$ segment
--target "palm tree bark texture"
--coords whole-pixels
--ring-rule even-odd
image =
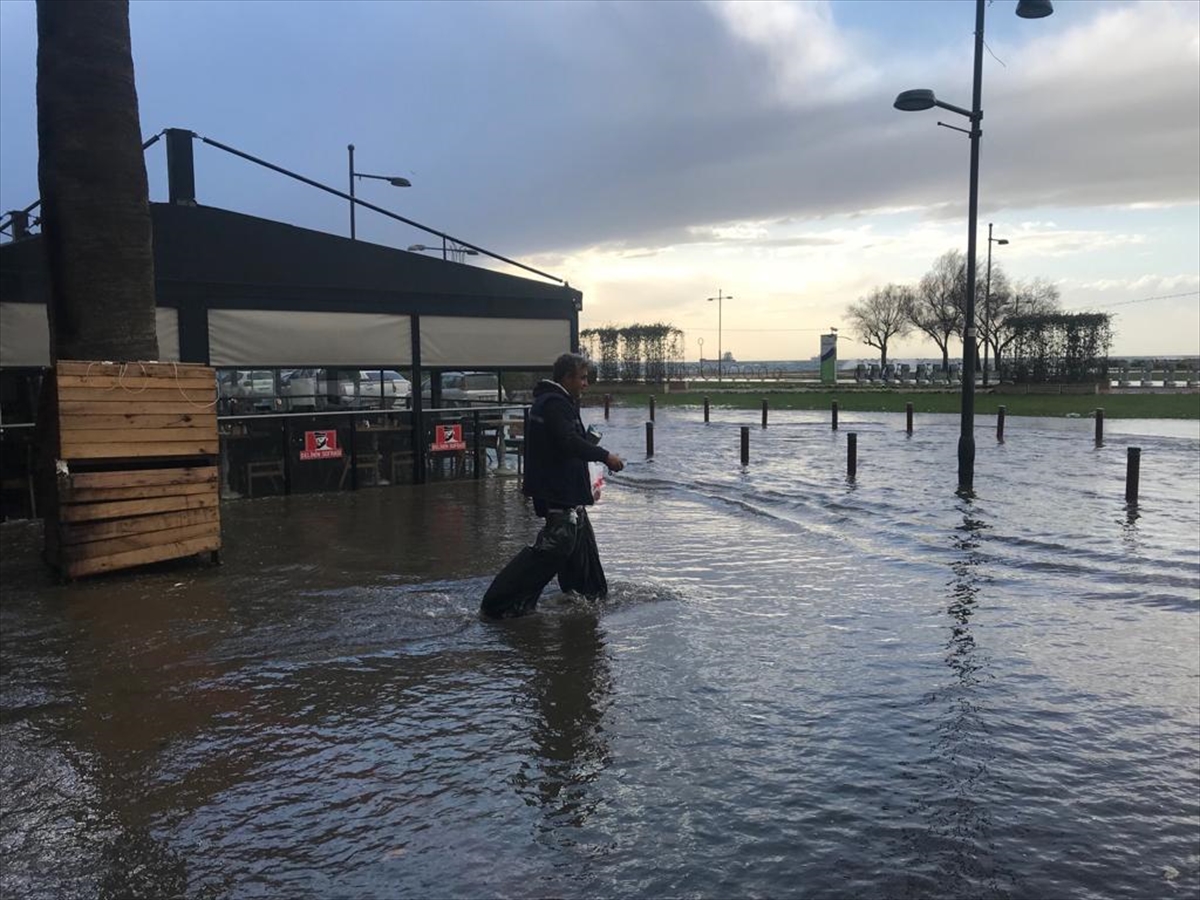
[[[130,40],[128,0],[37,0],[37,99],[42,231],[46,249],[50,295],[51,361],[62,359],[127,361],[156,359],[155,296],[149,199]]]

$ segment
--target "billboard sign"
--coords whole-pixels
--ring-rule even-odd
[[[820,336],[820,379],[822,384],[836,384],[837,358],[836,348],[837,336],[836,332]]]

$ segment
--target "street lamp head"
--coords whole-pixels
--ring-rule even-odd
[[[391,177],[386,179],[391,186],[400,187],[411,187],[411,183],[408,179],[401,177]]]
[[[459,254],[469,256],[475,256],[479,255],[478,251],[463,247],[454,247],[444,248],[420,244],[408,245],[407,250],[411,252],[441,251],[445,250],[452,254]]]
[[[1009,239],[995,239],[995,243],[1001,245],[1005,245],[1009,244]]]
[[[903,111],[920,111],[927,110],[936,105],[936,98],[934,92],[929,89],[914,89],[902,92],[898,95],[894,103],[894,108]]]
[[[1033,19],[1046,17],[1053,13],[1053,6],[1051,0],[1019,0],[1017,7],[1016,13],[1018,17]]]

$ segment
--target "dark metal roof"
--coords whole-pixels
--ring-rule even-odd
[[[200,296],[206,306],[384,311],[398,313],[559,318],[574,318],[582,304],[582,293],[572,288],[418,254],[211,207],[155,203],[151,205],[158,305],[179,307]],[[21,241],[0,245],[0,298],[10,302],[47,302],[43,240],[37,235]]]

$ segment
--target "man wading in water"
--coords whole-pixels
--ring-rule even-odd
[[[614,473],[624,468],[623,459],[600,446],[585,432],[579,413],[579,399],[588,385],[588,362],[583,356],[568,353],[560,356],[553,365],[553,380],[542,380],[535,386],[525,439],[525,462],[524,493],[533,499],[536,514],[546,520],[533,545],[526,547],[497,575],[482,600],[481,612],[492,619],[520,616],[534,611],[541,591],[556,574],[562,591],[575,591],[592,597],[605,596],[607,585],[585,507],[594,503],[588,462],[602,462]]]

